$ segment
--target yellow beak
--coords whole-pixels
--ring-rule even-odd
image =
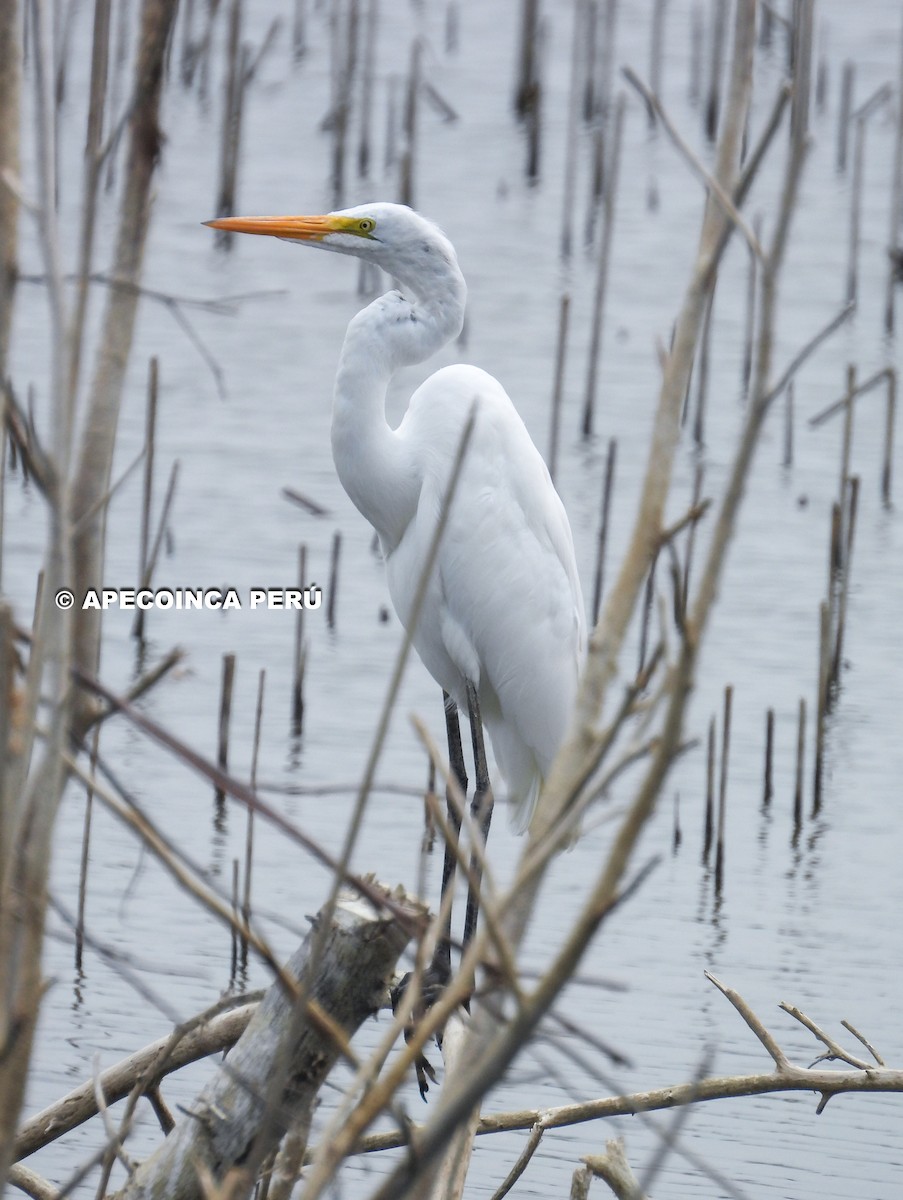
[[[285,239],[307,241],[320,241],[331,233],[349,232],[345,227],[347,219],[328,215],[323,216],[284,216],[238,217],[220,218],[204,222],[204,224],[215,229],[231,232],[268,235]]]

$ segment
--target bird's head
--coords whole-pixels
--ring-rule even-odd
[[[417,284],[432,275],[459,274],[454,248],[437,226],[406,206],[387,202],[375,202],[316,216],[275,216],[218,218],[204,224],[223,231],[266,235],[372,261],[402,282],[417,288]]]

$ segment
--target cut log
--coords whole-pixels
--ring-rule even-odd
[[[329,928],[321,933],[322,918],[317,918],[308,937],[286,965],[285,974],[299,986],[297,1003],[279,980],[270,987],[241,1038],[159,1149],[141,1164],[114,1200],[201,1200],[211,1183],[220,1185],[229,1173],[239,1171],[250,1184],[289,1126],[297,1125],[312,1110],[318,1091],[342,1050],[342,1038],[349,1038],[361,1023],[384,1005],[389,978],[423,910],[401,892],[392,894],[394,912],[400,903],[410,909],[411,921],[401,921],[388,909],[378,913],[368,901],[354,894],[341,894]]]

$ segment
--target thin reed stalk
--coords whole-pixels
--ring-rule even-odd
[[[858,268],[861,232],[862,191],[863,183],[866,123],[864,117],[860,116],[855,123],[855,133],[848,243],[847,283],[846,292],[847,301],[852,303],[856,299],[858,284]]]
[[[702,449],[705,444],[705,413],[708,391],[712,318],[715,294],[716,289],[713,287],[708,297],[696,365],[696,403],[693,427],[693,437],[696,447]]]
[[[622,135],[626,98],[621,92],[616,103],[613,127],[613,137],[605,188],[603,233],[598,256],[594,294],[590,345],[587,368],[587,374],[581,430],[584,438],[592,437],[602,342],[604,313],[608,282],[611,250],[615,221],[615,206],[618,183]]]
[[[650,89],[663,101],[663,52],[665,33],[665,13],[668,0],[654,0],[653,11],[651,21],[649,77]],[[655,127],[655,113],[649,112],[649,128]]]
[[[592,609],[592,623],[594,627],[598,621],[604,589],[604,569],[610,519],[610,514],[617,454],[617,439],[609,439],[603,483],[601,513],[594,577]]]
[[[86,785],[85,808],[80,861],[77,916],[75,932],[75,963],[77,972],[81,970],[84,941],[87,881],[90,853],[90,843],[93,808],[93,780],[95,775],[99,744],[100,726],[96,726],[94,731],[92,743],[90,772],[91,782]]]
[[[699,4],[695,2],[690,14],[689,33],[690,40],[689,53],[688,90],[688,101],[692,107],[699,103],[700,96],[700,82],[702,78],[703,46],[705,27],[703,12]]]
[[[725,55],[727,32],[727,20],[729,7],[720,0],[712,0],[712,10],[711,15],[712,35],[709,68],[709,84],[705,112],[705,132],[709,141],[714,141],[717,134],[721,103],[721,83],[722,65]]]
[[[847,59],[843,66],[841,84],[841,91],[838,118],[836,157],[836,168],[839,173],[845,173],[847,164],[850,127],[850,115],[852,111],[855,82],[855,64]]]
[[[796,767],[793,809],[794,837],[797,837],[802,826],[803,802],[803,788],[805,757],[806,709],[806,699],[800,697],[798,711],[797,740]]]
[[[819,608],[819,638],[816,723],[815,738],[815,764],[814,768],[812,816],[817,816],[820,811],[823,793],[825,733],[826,718],[829,710],[829,695],[831,684],[832,649],[831,638],[831,611],[827,601],[822,601]]]
[[[0,171],[13,178],[19,177],[20,106],[22,81],[22,57],[20,31],[21,12],[18,0],[6,0],[0,7]],[[18,277],[18,230],[19,198],[13,190],[0,184],[0,382],[7,377],[6,361],[16,282]]]
[[[236,660],[235,654],[229,653],[223,656],[217,744],[217,765],[224,774],[228,769],[230,724]],[[226,794],[219,786],[215,792],[215,798],[218,805],[224,804]]]
[[[219,217],[232,214],[237,210],[236,197],[245,89],[248,77],[249,50],[241,41],[243,0],[232,0],[229,15],[229,27],[227,47],[227,67],[224,85],[223,114],[221,131],[219,184],[215,215]],[[224,231],[217,231],[217,242],[225,247],[231,244],[234,235]]]
[[[711,717],[709,724],[707,738],[705,797],[702,864],[707,866],[714,838],[715,828],[715,776],[716,734],[715,718]]]
[[[303,690],[307,651],[305,646],[303,620],[304,608],[303,603],[297,610],[293,661],[292,714],[292,724],[295,735],[299,735],[302,729],[304,712],[304,694]],[[306,546],[302,544],[299,548],[298,563],[298,587],[303,590],[306,585]]]
[[[372,155],[371,149],[374,102],[374,88],[379,11],[378,0],[367,0],[367,6],[364,29],[363,65],[360,98],[360,114],[357,165],[358,175],[363,178],[368,177]]]
[[[242,923],[245,928],[250,927],[254,838],[254,811],[250,804],[247,808],[247,819],[244,864],[244,875],[242,899]],[[266,675],[266,671],[262,668],[259,674],[250,778],[250,789],[256,793],[257,789],[258,768],[262,729]],[[246,964],[248,951],[248,942],[242,933],[242,964]]]
[[[587,39],[588,8],[586,0],[575,0],[573,7],[573,20],[570,73],[565,141],[565,153],[562,204],[562,222],[560,252],[563,259],[568,260],[571,256],[573,245],[573,227],[576,209],[574,201],[576,192],[578,137],[578,118],[581,90],[584,81],[583,68]]]
[[[327,626],[331,630],[335,629],[335,618],[337,601],[339,564],[340,558],[342,537],[340,531],[335,531],[333,535],[330,562],[329,580],[327,604]]]
[[[756,313],[758,258],[750,247],[749,255],[744,326],[744,347],[741,380],[741,394],[744,401],[748,396],[753,362]],[[761,221],[757,215],[753,222],[753,232],[757,241],[761,241]]]
[[[794,386],[791,382],[787,387],[785,395],[783,453],[782,464],[786,469],[793,465],[794,446]]]
[[[411,42],[409,69],[406,87],[403,120],[403,143],[400,161],[399,194],[402,203],[414,207],[417,142],[419,99],[421,85],[422,43],[418,37]]]
[[[900,55],[897,81],[895,136],[891,182],[887,247],[888,258],[884,321],[886,333],[893,333],[895,321],[895,300],[897,277],[900,264],[900,229],[903,212],[903,94],[900,83],[903,79],[903,19],[901,19],[900,40]]]
[[[539,0],[522,0],[521,5],[518,50],[518,67],[514,95],[514,109],[520,119],[526,118],[535,102],[538,85]]]
[[[686,607],[689,590],[690,575],[698,521],[694,520],[689,523],[687,535],[686,551],[682,574],[682,581],[683,615],[686,616]],[[702,491],[705,469],[704,461],[700,457],[695,464],[694,473],[694,481],[691,508],[695,510],[699,508],[702,497]]]
[[[730,743],[733,689],[732,685],[726,685],[724,695],[724,700],[718,800],[718,819],[714,887],[717,895],[723,890],[725,859],[726,804]]]
[[[881,480],[881,490],[883,503],[886,508],[891,508],[893,454],[897,384],[897,371],[892,367],[887,370],[887,385],[884,447]]]
[[[141,517],[139,540],[138,579],[142,585],[149,576],[150,534],[152,505],[156,423],[159,377],[158,359],[155,355],[150,361],[149,366],[145,431],[144,462]],[[145,610],[139,609],[136,614],[132,635],[139,640],[143,641]]]
[[[548,459],[547,468],[554,483],[557,467],[561,409],[562,403],[567,350],[570,304],[570,295],[564,292],[560,300],[559,317],[551,410]]]
[[[773,760],[775,715],[773,709],[769,708],[766,714],[766,733],[764,763],[764,778],[762,807],[769,808],[773,795]]]
[[[843,651],[849,591],[853,543],[858,509],[859,481],[858,476],[849,478],[845,496],[844,508],[846,513],[844,525],[843,563],[838,600],[836,626],[836,639],[832,657],[831,676],[832,685],[836,689],[839,685],[843,661]]]

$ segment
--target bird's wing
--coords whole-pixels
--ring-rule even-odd
[[[434,531],[462,428],[475,400],[478,419],[437,559],[437,567],[422,631],[414,640],[430,671],[443,653],[463,677],[479,678],[484,715],[500,765],[513,792],[535,791],[535,777],[545,775],[570,719],[585,640],[583,603],[569,523],[546,468],[509,398],[495,379],[476,368],[459,366],[438,371],[415,395],[399,433],[410,440],[424,469],[410,561],[423,556]]]

